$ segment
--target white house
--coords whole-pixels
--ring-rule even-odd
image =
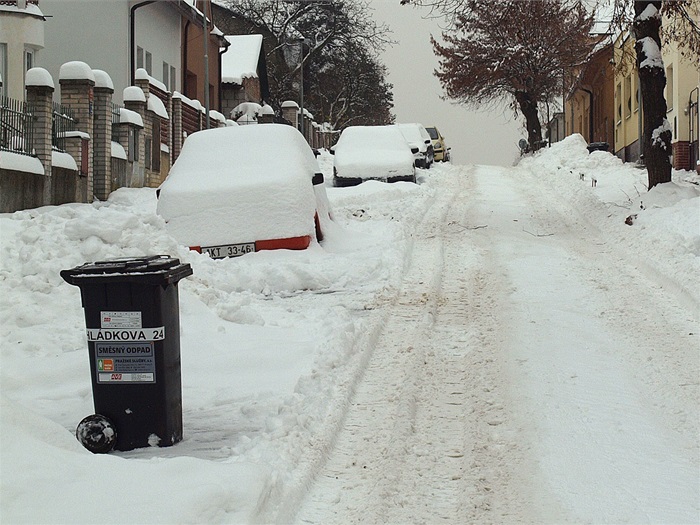
[[[6,0],[0,4],[0,78],[2,82],[0,89],[0,94],[19,100],[24,100],[24,80],[26,72],[37,64],[38,55],[44,47],[44,16],[38,5],[38,0]]]
[[[165,2],[143,3],[130,0],[93,1],[77,0],[41,0],[42,9],[47,17],[45,32],[45,48],[41,65],[57,78],[61,65],[70,61],[83,61],[92,68],[106,71],[112,79],[117,100],[126,87],[133,84],[135,69],[142,68],[172,91],[181,89],[180,81],[181,75],[181,14]]]

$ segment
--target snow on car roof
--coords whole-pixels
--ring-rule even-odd
[[[158,212],[168,223],[170,233],[185,245],[206,245],[242,242],[305,235],[312,232],[315,203],[311,177],[320,170],[312,151],[298,130],[290,126],[279,124],[227,127],[196,132],[188,137],[181,153],[160,189]]]

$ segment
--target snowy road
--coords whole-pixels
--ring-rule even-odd
[[[329,455],[297,512],[296,523],[520,523],[566,522],[697,523],[698,517],[697,371],[682,364],[695,361],[697,308],[648,266],[639,265],[601,232],[549,192],[538,191],[537,180],[519,177],[514,169],[466,167],[438,190],[432,204],[416,230],[410,265],[347,413],[342,429],[328,445]]]

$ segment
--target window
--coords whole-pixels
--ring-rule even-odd
[[[161,124],[161,118],[155,118],[153,122],[151,138],[152,149],[151,152],[151,159],[150,166],[152,170],[156,171],[160,171],[160,146]]]
[[[8,80],[7,71],[7,43],[0,43],[0,78],[1,82],[0,91],[0,95],[5,95],[7,92],[7,84]]]
[[[615,95],[617,110],[617,117],[618,123],[620,123],[622,118],[622,91],[621,84],[618,84],[616,90],[616,97]]]
[[[25,48],[24,54],[25,60],[25,67],[24,71],[25,73],[30,69],[34,67],[34,55],[35,51],[33,49],[29,48]]]
[[[170,88],[171,92],[173,92],[177,90],[176,79],[176,70],[174,66],[170,66]]]
[[[152,76],[152,54],[146,50],[145,55],[145,68],[148,74]]]
[[[665,96],[667,104],[667,111],[672,111],[674,106],[674,70],[673,66],[669,66],[666,70],[666,87]]]
[[[631,76],[628,76],[625,80],[625,90],[624,95],[626,100],[625,111],[625,117],[628,118],[631,116],[632,110],[632,87]]]
[[[144,51],[142,47],[137,46],[137,68],[144,68]]]
[[[152,146],[153,146],[151,137],[146,136],[144,141],[145,145],[145,168],[150,170],[152,163]]]
[[[162,71],[163,72],[162,76],[163,82],[168,92],[171,89],[169,80],[170,76],[170,70],[169,66],[167,62],[163,62]]]

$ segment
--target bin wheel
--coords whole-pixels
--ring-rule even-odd
[[[76,430],[76,437],[86,449],[93,453],[108,453],[113,449],[116,443],[117,435],[116,428],[112,422],[107,418],[99,414],[94,414],[83,419],[79,424]]]

